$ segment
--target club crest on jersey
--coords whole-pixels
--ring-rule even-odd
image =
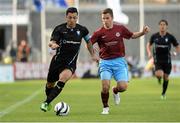
[[[165,42],[168,42],[168,38],[165,38]]]
[[[116,32],[116,37],[119,37],[120,35],[120,33],[118,32]]]
[[[79,36],[80,35],[80,31],[76,31],[77,35]]]

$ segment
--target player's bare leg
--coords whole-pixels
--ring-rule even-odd
[[[159,70],[155,71],[155,76],[157,77],[159,85],[160,83],[161,85],[161,79],[163,78],[163,74],[164,74],[162,70]]]
[[[112,88],[114,100],[114,101],[117,106],[120,102],[120,97],[119,92],[123,92],[126,91],[126,90],[128,86],[127,82],[124,82],[120,81],[122,82],[117,82],[117,86],[113,87]]]

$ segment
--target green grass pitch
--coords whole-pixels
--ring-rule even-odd
[[[110,115],[101,115],[102,107],[100,96],[101,85],[101,81],[98,79],[73,79],[68,82],[65,87],[63,91],[52,103],[53,107],[58,102],[63,101],[69,104],[71,109],[68,116],[56,116],[54,111],[52,110],[46,113],[41,111],[39,107],[41,103],[45,98],[44,90],[45,80],[30,80],[18,81],[14,83],[8,84],[0,84],[0,122],[130,122],[128,121],[135,122],[180,122],[180,78],[170,78],[169,87],[167,91],[167,100],[160,100],[161,86],[157,82],[156,78],[146,78],[144,79],[132,79],[129,84],[128,90],[121,94],[121,105],[115,106],[113,101],[112,92],[110,91],[109,103],[110,107]],[[111,86],[116,84],[113,80]]]

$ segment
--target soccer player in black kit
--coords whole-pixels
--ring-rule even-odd
[[[95,54],[91,43],[90,40],[89,32],[86,27],[83,26],[77,23],[78,16],[78,12],[76,8],[72,7],[71,7],[66,10],[66,23],[56,26],[52,33],[51,38],[49,44],[48,44],[51,49],[56,49],[56,53],[53,57],[51,61],[48,73],[46,86],[45,88],[45,92],[47,97],[45,101],[41,104],[40,109],[45,112],[51,109],[51,105],[50,103],[59,95],[63,88],[65,84],[72,76],[76,69],[76,63],[80,48],[82,37],[86,42],[88,50],[90,53],[93,60],[98,60],[98,58]]]
[[[180,52],[180,46],[178,42],[174,36],[168,32],[167,33],[168,22],[165,20],[160,20],[159,25],[159,32],[156,33],[151,36],[150,40],[147,44],[147,49],[148,57],[151,58],[152,56],[151,51],[152,45],[153,47],[153,56],[155,68],[155,75],[158,79],[158,81],[160,81],[162,77],[163,79],[162,90],[161,99],[166,99],[166,91],[168,86],[170,71],[171,73],[171,66],[172,68],[171,61],[171,54],[172,56],[171,49],[171,45],[173,45],[175,47],[176,51],[172,53],[175,55],[177,51]]]

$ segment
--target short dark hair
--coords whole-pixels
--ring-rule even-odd
[[[109,13],[113,19],[113,10],[111,8],[107,8],[103,10],[102,13],[102,14],[106,14]]]
[[[163,19],[159,21],[159,26],[161,22],[164,22],[168,27],[168,23],[167,20]]]
[[[78,14],[77,8],[73,7],[69,7],[66,11],[66,15],[68,15],[68,13],[77,13]]]

